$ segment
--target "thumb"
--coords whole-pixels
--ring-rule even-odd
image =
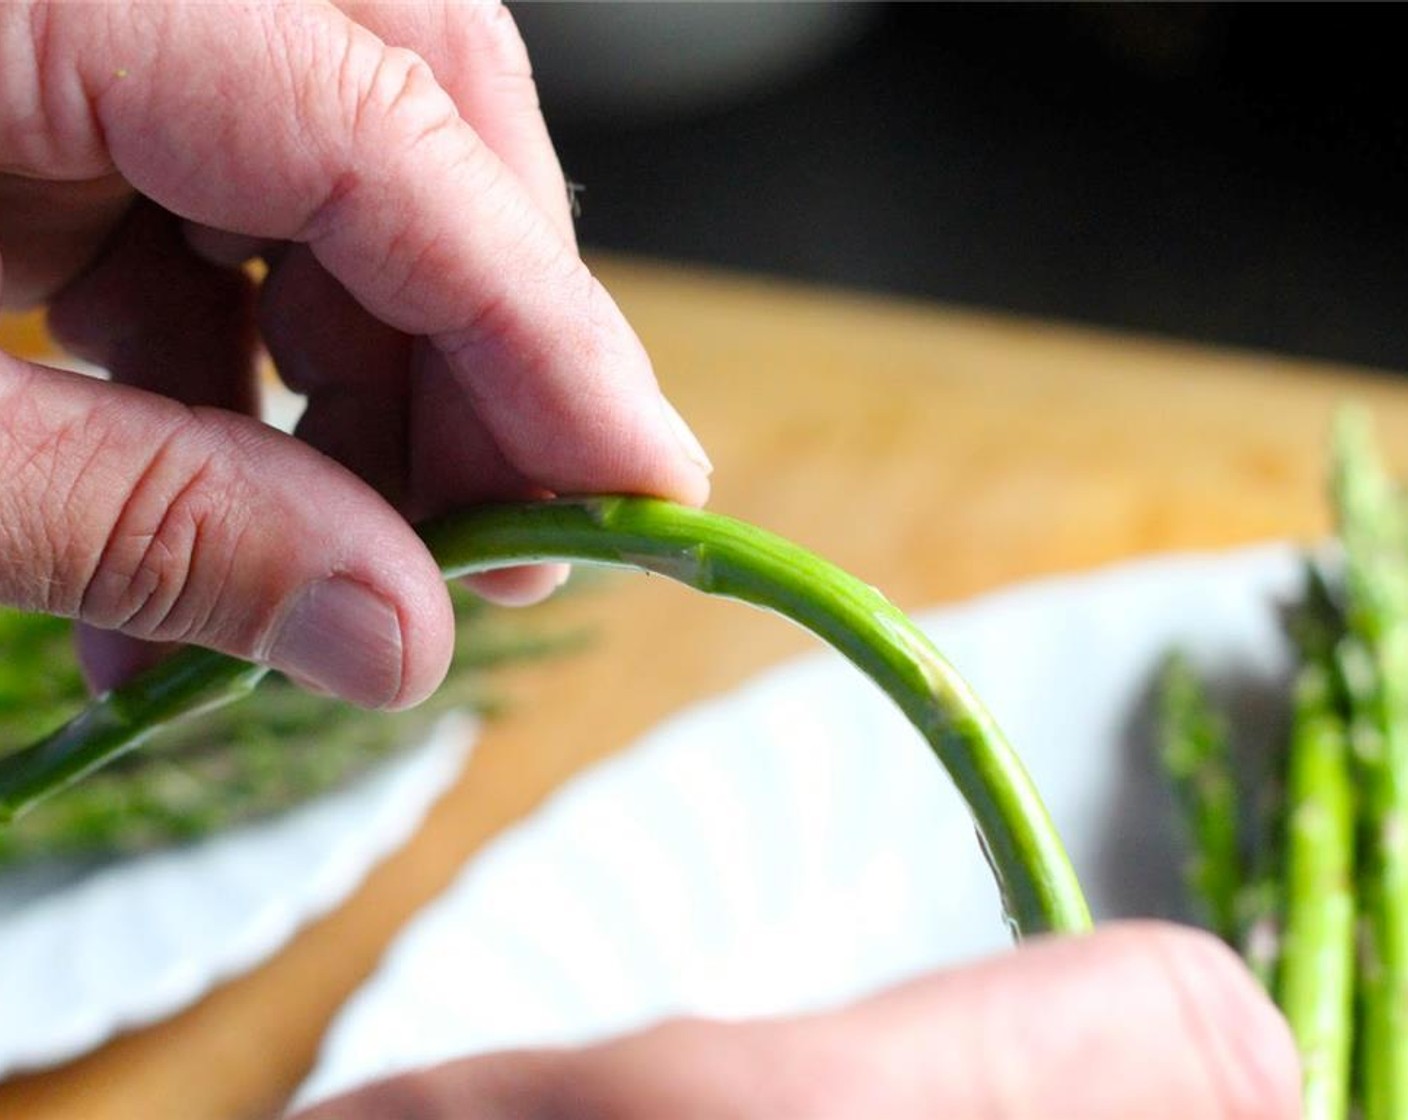
[[[1039,939],[1014,952],[914,981],[833,1014],[730,1028],[699,1022],[679,1022],[599,1050],[580,1075],[561,1078],[579,1099],[601,1104],[568,1116],[634,1118],[686,1114],[685,1102],[705,1102],[689,1115],[759,1117],[791,1115],[845,1119],[877,1116],[894,1118],[963,1117],[973,1120],[1288,1120],[1299,1115],[1297,1063],[1290,1030],[1228,948],[1202,932],[1150,922],[1108,927],[1086,938]]]
[[[444,586],[432,558],[409,526],[368,485],[310,448],[249,418],[216,409],[191,408],[154,393],[40,367],[0,353],[0,603],[65,616],[142,639],[203,645],[268,665],[366,707],[402,707],[424,698],[441,681],[450,655],[453,622]]]
[[[934,974],[835,1013],[728,1025],[697,1020],[679,1021],[586,1049],[494,1054],[409,1073],[322,1104],[298,1120],[367,1120],[388,1115],[440,1120],[469,1115],[496,1120],[532,1116],[624,1120],[804,1117],[829,1120],[962,1118],[974,1120],[1287,1120],[1300,1116],[1295,1048],[1284,1021],[1230,951],[1207,935],[1176,927],[1145,923],[1110,927],[1085,938],[1042,940],[967,968]]]

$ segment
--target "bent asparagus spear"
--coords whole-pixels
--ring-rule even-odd
[[[640,569],[658,573],[710,594],[744,601],[788,617],[837,649],[887,693],[924,737],[965,799],[999,886],[1005,914],[1017,937],[1048,931],[1073,932],[1089,928],[1090,914],[1065,850],[1024,767],[978,698],[921,632],[877,591],[799,546],[743,522],[653,499],[609,496],[478,508],[424,525],[421,533],[447,578],[519,564],[556,560]],[[67,724],[40,742],[0,759],[0,824],[143,742],[159,726],[244,697],[254,689],[266,670],[209,650],[189,649],[131,682],[99,697]]]

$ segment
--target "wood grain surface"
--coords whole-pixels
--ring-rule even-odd
[[[1336,403],[1353,397],[1372,406],[1397,466],[1408,464],[1408,379],[1263,355],[1214,351],[1180,344],[614,259],[596,266],[645,339],[667,391],[700,434],[716,463],[714,507],[795,538],[883,588],[904,607],[917,609],[1044,573],[1082,569],[1160,550],[1214,549],[1276,537],[1311,538],[1325,531],[1321,468],[1328,420]],[[314,1059],[321,1032],[338,1007],[369,973],[394,932],[449,881],[469,855],[580,768],[616,750],[683,705],[734,687],[753,673],[809,646],[807,636],[760,612],[711,601],[657,579],[616,574],[543,610],[591,629],[595,640],[581,653],[511,674],[512,710],[490,727],[467,770],[409,845],[379,868],[348,904],[299,935],[281,955],[168,1022],[137,1031],[66,1067],[0,1083],[0,1116],[8,1120],[259,1120],[273,1116]],[[0,342],[35,353],[44,345],[35,321],[10,321],[0,331]]]

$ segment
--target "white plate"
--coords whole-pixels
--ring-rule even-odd
[[[571,783],[534,816],[496,841],[398,939],[376,975],[338,1017],[299,1102],[307,1103],[394,1072],[454,1056],[510,1047],[583,1042],[682,1012],[731,1017],[802,1010],[841,1000],[941,964],[957,962],[1007,945],[995,891],[963,808],[922,741],[868,681],[834,655],[822,654],[782,667],[735,693],[682,714]],[[1024,756],[1061,830],[1099,917],[1179,913],[1177,821],[1151,755],[1145,722],[1147,680],[1162,655],[1176,643],[1224,679],[1235,668],[1238,701],[1267,715],[1289,664],[1274,605],[1299,587],[1297,551],[1276,545],[1228,554],[1164,557],[1079,576],[1046,580],[923,617],[924,626],[982,695]]]
[[[196,843],[94,868],[55,863],[0,874],[0,1074],[53,1064],[80,1055],[123,1029],[155,1021],[189,1005],[216,984],[269,958],[301,927],[345,899],[379,860],[408,838],[427,809],[461,769],[475,733],[472,720],[457,715],[440,721],[426,743],[349,787],[284,814]]]

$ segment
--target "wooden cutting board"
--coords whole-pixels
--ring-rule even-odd
[[[1352,398],[1372,406],[1395,464],[1408,468],[1408,381],[1379,373],[760,281],[612,258],[596,266],[647,342],[666,390],[701,435],[716,464],[714,507],[795,538],[883,588],[904,607],[917,609],[1044,573],[1082,569],[1153,551],[1220,548],[1277,537],[1312,538],[1326,530],[1321,474],[1327,425],[1335,404]],[[302,933],[280,956],[168,1022],[137,1031],[70,1066],[0,1083],[0,1118],[19,1120],[249,1120],[273,1116],[309,1066],[326,1022],[371,970],[398,927],[446,884],[467,857],[578,769],[618,749],[680,707],[724,690],[810,644],[805,635],[758,611],[712,601],[659,580],[615,574],[543,610],[555,620],[588,626],[595,638],[582,653],[512,673],[512,710],[490,727],[466,772],[407,848],[388,860],[345,907]],[[34,320],[0,322],[0,343],[36,354],[45,344]]]

